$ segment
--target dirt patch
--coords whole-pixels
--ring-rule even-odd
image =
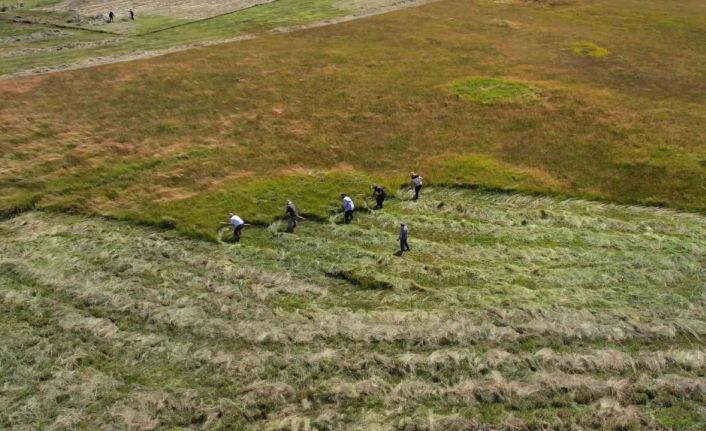
[[[235,180],[247,178],[252,177],[254,173],[251,171],[247,171],[243,172],[240,172],[229,175],[222,178],[218,180],[210,181],[207,186],[207,190],[211,191],[217,189],[223,185]]]
[[[28,77],[28,78],[19,80],[15,80],[11,82],[0,79],[0,93],[15,93],[19,94],[27,92],[33,90],[43,80],[39,77]]]
[[[154,190],[157,197],[155,201],[161,203],[182,200],[190,198],[199,194],[196,192],[190,191],[180,188],[176,188],[165,187]]]
[[[518,23],[510,20],[502,19],[493,19],[488,22],[492,25],[505,28],[516,29],[520,28],[522,26]]]
[[[406,5],[430,2],[426,1],[422,2],[413,0],[401,0],[392,2],[389,0],[341,0],[335,3],[334,2],[334,7],[344,10],[354,10],[363,11],[363,13],[384,9],[397,9],[403,7]]]
[[[578,0],[524,0],[525,3],[538,5],[545,6],[563,6],[575,4]]]

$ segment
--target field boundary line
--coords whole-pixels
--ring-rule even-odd
[[[92,57],[72,63],[67,63],[51,66],[41,66],[7,74],[0,75],[0,80],[9,80],[29,76],[36,76],[82,69],[111,64],[147,59],[184,51],[192,49],[239,42],[253,39],[262,36],[281,34],[328,26],[384,14],[391,12],[438,2],[444,0],[410,0],[401,4],[385,7],[372,11],[362,11],[358,13],[329,18],[304,24],[273,28],[260,33],[253,33],[243,34],[229,38],[198,42],[159,49],[144,51],[137,50],[131,53],[114,56],[102,56]],[[135,38],[145,36],[173,28],[158,29],[152,33],[146,33],[130,36]],[[204,21],[191,21],[177,26],[183,26]],[[117,33],[112,33],[104,32],[105,34],[120,35]],[[227,14],[236,13],[236,11]]]
[[[212,16],[199,19],[191,21],[185,22],[162,28],[155,29],[147,32],[134,34],[134,37],[138,38],[150,35],[164,31],[173,29],[193,24],[199,23],[234,14],[248,10],[257,7],[269,4],[274,3],[279,0],[262,0],[262,1],[244,8],[223,13]]]

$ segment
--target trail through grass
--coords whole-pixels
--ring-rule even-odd
[[[282,222],[246,230],[241,244],[201,242],[164,231],[95,218],[31,212],[0,223],[0,302],[5,313],[0,323],[0,426],[40,428],[337,429],[462,429],[487,426],[495,428],[660,429],[702,430],[706,420],[702,406],[706,395],[705,306],[706,218],[664,210],[445,189],[426,189],[420,202],[392,199],[383,211],[359,212],[351,225],[341,225],[338,218],[301,224],[295,234],[285,234]],[[412,252],[395,257],[398,221],[409,223]]]

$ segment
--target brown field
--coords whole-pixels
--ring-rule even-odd
[[[266,222],[279,215],[285,198],[302,199],[303,211],[321,216],[337,205],[335,197],[342,189],[361,196],[375,180],[397,187],[410,170],[420,170],[427,179],[438,184],[471,185],[605,199],[621,202],[671,206],[700,211],[705,210],[706,130],[705,86],[704,5],[694,0],[679,4],[627,0],[566,3],[554,6],[532,3],[461,2],[452,0],[338,25],[184,52],[158,58],[45,76],[0,82],[0,149],[0,206],[6,214],[27,207],[68,209],[152,222],[170,218],[184,231],[209,236],[214,222],[234,207],[250,218]],[[537,97],[494,104],[477,103],[455,96],[450,86],[458,79],[485,75],[525,83],[536,89]],[[576,43],[588,40],[611,53],[603,58],[575,54]],[[515,28],[496,23],[514,22]]]

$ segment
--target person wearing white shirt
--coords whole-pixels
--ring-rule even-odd
[[[355,207],[353,202],[351,198],[345,194],[341,194],[342,203],[343,207],[344,215],[344,223],[348,224],[353,219],[353,215]]]
[[[233,213],[230,213],[230,217],[229,224],[233,226],[233,237],[234,241],[238,242],[241,237],[242,231],[245,225],[244,221],[240,217]]]

